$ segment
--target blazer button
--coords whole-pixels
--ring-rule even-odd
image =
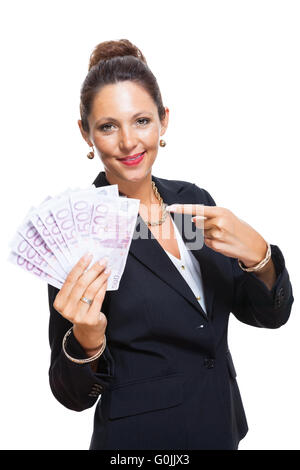
[[[284,298],[284,290],[282,286],[279,290],[278,295],[282,298]]]
[[[281,299],[280,297],[276,297],[275,302],[275,309],[280,308],[281,304]]]
[[[205,367],[211,369],[209,368],[214,368],[215,364],[215,359],[211,358],[206,358],[205,357],[204,362]]]
[[[97,390],[102,390],[103,388],[101,384],[94,384],[93,387]]]
[[[94,384],[93,385],[89,394],[88,395],[88,396],[93,397],[98,397],[100,394],[101,390],[103,390],[103,386],[100,384],[96,384],[98,383]]]

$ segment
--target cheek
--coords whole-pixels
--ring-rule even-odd
[[[117,140],[115,137],[111,136],[104,137],[100,136],[95,136],[94,141],[95,144],[97,148],[101,155],[109,155],[113,153],[114,153],[116,145],[117,145]]]
[[[144,130],[143,137],[144,142],[148,145],[149,148],[158,146],[157,145],[157,144],[159,137],[159,131],[156,126],[152,126],[147,129]]]

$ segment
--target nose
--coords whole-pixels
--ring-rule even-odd
[[[137,141],[137,137],[134,130],[129,128],[123,128],[120,134],[120,139],[119,146],[122,152],[123,153],[127,153],[127,155],[131,155],[131,150],[136,148]]]

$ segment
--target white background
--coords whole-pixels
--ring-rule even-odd
[[[209,191],[217,205],[228,208],[251,225],[268,241],[279,246],[283,253],[293,286],[295,299],[290,319],[286,325],[276,330],[261,329],[244,325],[231,316],[229,327],[229,343],[238,375],[238,381],[250,429],[246,438],[240,442],[240,449],[300,449],[299,423],[300,412],[298,284],[299,280],[299,225],[298,221],[299,177],[300,71],[299,67],[300,23],[299,2],[286,0],[216,1],[91,1],[17,1],[1,2],[1,162],[1,327],[0,331],[1,395],[1,433],[0,444],[2,449],[87,449],[90,443],[94,408],[80,413],[67,410],[52,396],[48,382],[50,351],[48,340],[48,304],[46,284],[7,262],[10,242],[19,224],[31,206],[38,204],[49,194],[54,195],[68,187],[88,186],[103,168],[100,160],[89,161],[86,157],[89,148],[81,137],[77,123],[79,116],[79,90],[87,72],[89,56],[96,44],[106,40],[127,38],[141,49],[159,83],[164,103],[170,110],[169,128],[164,136],[168,146],[160,148],[152,173],[159,177],[189,181]]]

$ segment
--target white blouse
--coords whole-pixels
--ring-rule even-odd
[[[181,259],[180,260],[166,250],[164,250],[174,264],[189,286],[190,287],[205,313],[207,314],[205,305],[203,284],[201,272],[200,267],[198,262],[191,252],[186,247],[175,223],[174,222],[171,216],[172,221],[175,232],[180,254]]]

